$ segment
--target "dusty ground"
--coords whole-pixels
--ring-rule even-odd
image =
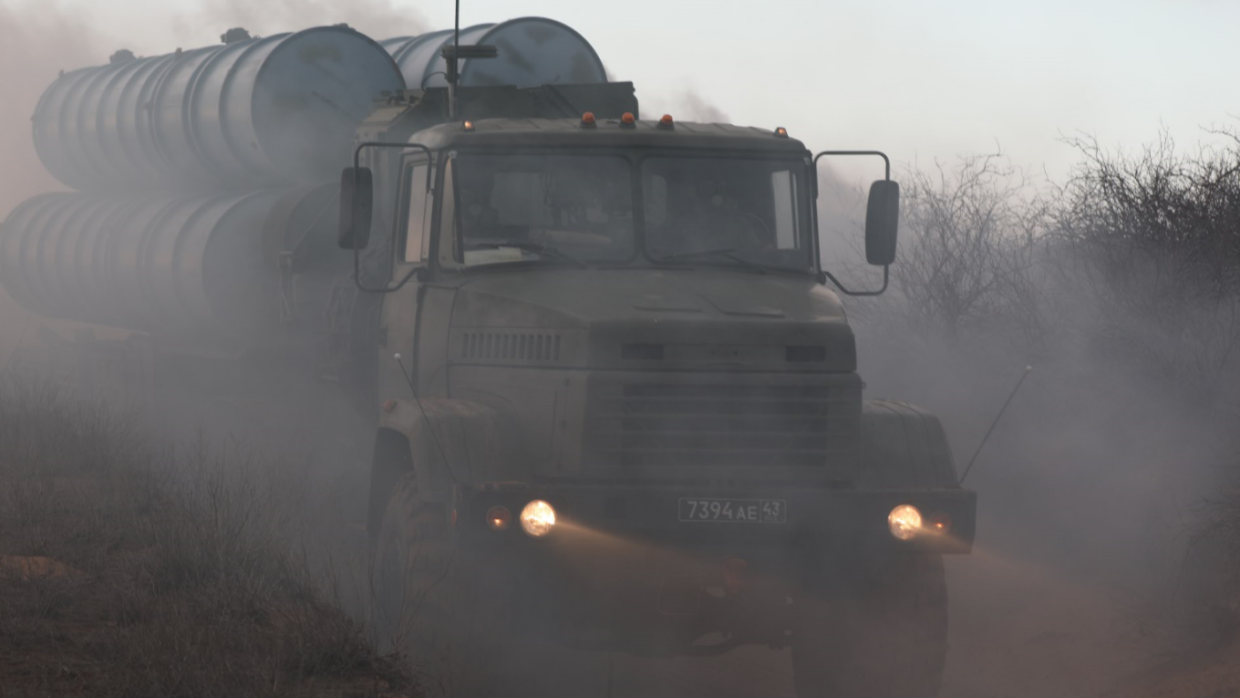
[[[996,434],[994,454],[971,483],[982,495],[979,546],[972,556],[950,558],[948,568],[951,603],[949,660],[942,698],[1189,698],[1240,695],[1240,650],[1226,650],[1192,662],[1162,660],[1133,634],[1134,586],[1127,582],[1152,570],[1135,544],[1122,508],[1097,509],[1094,505],[1102,495],[1148,511],[1147,498],[1161,500],[1178,485],[1179,474],[1156,457],[1157,450],[1140,443],[1131,452],[1148,455],[1145,465],[1129,453],[1119,460],[1106,450],[1116,439],[1091,427],[1070,428],[1077,417],[1065,415],[1064,424],[1056,425],[1054,449],[1037,443],[1039,459],[1012,459],[1007,455],[1036,452],[1017,432]],[[520,649],[549,668],[542,694],[550,698],[743,698],[793,698],[788,653],[746,647],[719,658],[660,660],[571,652],[532,645]],[[338,507],[358,509],[364,494],[364,464],[334,465],[309,494],[307,509],[317,511],[329,501]],[[76,639],[110,628],[108,615],[84,618],[75,611],[39,630]],[[0,674],[28,658],[53,657],[10,645],[8,653],[0,652]],[[113,567],[83,553],[68,552],[72,564],[94,574]],[[12,544],[14,529],[1,531],[0,542],[10,541],[0,554],[37,554],[41,548]],[[352,515],[339,510],[323,521],[343,529]],[[78,509],[75,527],[87,526],[101,514]],[[1095,467],[1118,460],[1125,466],[1122,474]],[[56,665],[43,663],[33,667],[44,675]],[[69,646],[79,652],[84,644],[74,639]],[[354,443],[336,450],[360,451]],[[1183,494],[1172,508],[1192,499]]]
[[[1072,582],[1057,573],[980,552],[974,556],[953,559],[948,567],[952,598],[951,648],[942,698],[1091,698],[1131,696],[1154,698],[1195,698],[1236,693],[1150,692],[1141,676],[1143,649],[1126,639],[1126,614],[1130,600],[1120,593]],[[740,649],[721,658],[660,660],[549,651],[540,660],[564,668],[546,687],[549,696],[624,698],[794,698],[788,652],[752,647]],[[1230,668],[1205,663],[1198,682],[1218,689],[1234,678],[1240,687],[1240,664]],[[1180,674],[1197,671],[1194,665],[1159,675],[1159,686],[1172,684]],[[611,673],[611,691],[607,691],[607,674]]]
[[[260,695],[275,698],[368,698],[418,695],[413,682],[398,663],[378,655],[360,625],[323,600],[295,556],[284,546],[279,521],[272,518],[258,481],[224,468],[237,462],[197,450],[182,456],[151,451],[125,422],[112,419],[100,408],[71,404],[46,393],[0,391],[0,695],[4,698],[80,697],[99,698],[231,698]]]
[[[169,500],[160,495],[155,481],[120,478],[105,468],[86,472],[71,463],[45,478],[31,477],[31,470],[11,469],[0,480],[5,505],[0,543],[0,558],[0,586],[4,586],[4,622],[0,624],[0,679],[13,695],[109,695],[99,681],[118,680],[131,687],[145,665],[127,665],[108,678],[108,662],[129,661],[141,653],[123,647],[166,649],[165,664],[207,652],[220,653],[219,639],[251,631],[248,647],[273,654],[238,668],[253,674],[298,676],[304,667],[287,663],[288,642],[302,643],[327,628],[352,665],[340,675],[331,666],[311,680],[328,695],[375,695],[379,690],[363,647],[350,645],[353,637],[338,614],[295,597],[282,597],[277,587],[250,579],[219,577],[202,558],[172,555],[159,544],[218,539],[218,529],[179,528],[167,522]],[[949,558],[951,648],[942,698],[1196,698],[1240,696],[1240,648],[1234,647],[1193,661],[1161,659],[1133,633],[1134,594],[1122,578],[1098,573],[1119,551],[1067,539],[1030,541],[1029,531],[1003,527],[1003,517],[991,518],[973,555]],[[540,693],[550,698],[793,698],[788,652],[746,647],[719,658],[658,660],[579,652],[532,644],[515,650],[548,667]],[[216,628],[179,647],[159,639],[178,636],[177,618],[220,621]],[[187,583],[152,596],[152,581],[170,575]],[[48,555],[70,568],[27,566],[26,555]],[[219,607],[247,597],[243,606],[258,614],[246,620]],[[1099,564],[1058,553],[1083,547]],[[12,446],[12,436],[0,429],[0,454]],[[268,619],[287,612],[298,622],[274,624]],[[255,588],[273,596],[255,605],[251,592]],[[226,555],[244,554],[247,548],[233,546]],[[89,457],[115,458],[105,450]]]

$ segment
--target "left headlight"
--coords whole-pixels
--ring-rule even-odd
[[[548,502],[541,500],[534,500],[526,504],[520,515],[520,522],[525,532],[534,537],[541,537],[547,535],[554,527],[556,523],[556,511]]]
[[[902,504],[892,509],[888,517],[889,529],[892,535],[899,540],[909,540],[916,536],[922,529],[923,519],[919,510],[912,505]]]

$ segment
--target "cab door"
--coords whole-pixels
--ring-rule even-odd
[[[425,158],[411,158],[403,161],[396,218],[392,237],[391,278],[393,285],[405,280],[403,285],[383,296],[378,333],[377,384],[379,400],[409,397],[411,389],[422,392],[417,384],[418,341],[422,296],[425,291],[422,276],[426,266],[430,247],[435,182],[433,162]]]

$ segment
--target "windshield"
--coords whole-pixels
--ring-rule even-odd
[[[647,253],[656,261],[695,260],[724,263],[750,263],[762,266],[807,269],[812,267],[812,242],[801,162],[748,159],[654,157],[642,163],[642,185]]]
[[[650,157],[639,160],[644,235],[637,235],[631,160],[610,155],[510,155],[462,154],[452,161],[457,218],[454,259],[466,267],[509,262],[546,261],[579,265],[647,260],[656,264],[688,264],[812,270],[812,228],[808,216],[809,204],[802,160],[711,157]],[[637,254],[638,239],[643,239],[643,256]]]
[[[466,266],[537,259],[616,261],[632,258],[634,250],[632,191],[629,162],[618,156],[521,155],[517,156],[461,155],[454,161],[455,185],[458,204],[459,258]]]

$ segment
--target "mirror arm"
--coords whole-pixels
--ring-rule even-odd
[[[840,151],[822,151],[815,155],[813,161],[815,172],[817,167],[818,160],[824,156],[877,156],[882,158],[885,164],[885,180],[890,182],[891,165],[888,157],[884,152],[873,150],[842,150]]]
[[[883,265],[883,284],[878,290],[858,291],[850,290],[843,286],[841,282],[831,273],[824,270],[822,274],[828,279],[842,292],[847,295],[857,297],[869,297],[882,295],[888,289],[889,281],[889,265]]]
[[[890,182],[891,165],[889,157],[881,151],[871,150],[842,150],[840,151],[822,151],[815,155],[813,159],[815,177],[816,177],[818,160],[824,156],[877,156],[883,159],[885,167],[885,180]],[[869,297],[882,295],[888,289],[889,281],[889,265],[883,265],[883,283],[879,289],[866,291],[854,291],[847,289],[834,275],[824,270],[820,273],[829,280],[842,292],[847,295],[857,297]]]
[[[353,253],[353,268],[355,284],[360,291],[367,293],[389,293],[401,289],[418,271],[417,267],[413,268],[398,282],[394,285],[389,284],[379,287],[368,287],[363,284],[360,274],[360,249],[354,244]],[[360,168],[360,154],[366,147],[416,149],[425,153],[429,161],[433,161],[433,153],[429,148],[421,144],[369,141],[358,144],[354,151],[353,160],[353,166],[355,170]],[[356,225],[356,205],[349,214]]]

